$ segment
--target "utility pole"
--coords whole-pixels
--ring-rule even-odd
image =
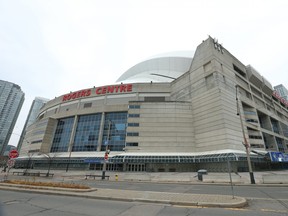
[[[236,99],[237,111],[237,115],[239,115],[241,126],[243,137],[244,141],[243,144],[246,150],[246,154],[247,158],[248,167],[250,178],[250,180],[251,184],[255,184],[255,180],[254,175],[252,169],[251,161],[250,156],[250,145],[247,140],[245,134],[243,121],[242,116],[240,109],[238,97],[238,85],[236,85]]]
[[[107,140],[105,142],[106,147],[105,148],[104,160],[102,172],[102,180],[106,179],[105,178],[105,174],[107,165],[108,156],[109,152],[109,147],[108,149],[110,137],[111,122],[109,119],[108,124],[108,129]]]

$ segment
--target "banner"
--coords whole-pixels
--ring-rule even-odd
[[[288,162],[288,154],[280,152],[269,152],[270,157],[272,162]]]

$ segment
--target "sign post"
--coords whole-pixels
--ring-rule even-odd
[[[9,153],[8,155],[9,159],[7,162],[5,169],[6,167],[8,168],[4,177],[4,179],[6,179],[7,181],[8,177],[8,174],[10,169],[15,165],[15,160],[13,160],[19,156],[19,155],[18,151],[16,149],[12,149]]]
[[[15,160],[13,159],[9,159],[7,162],[8,169],[11,169],[15,164]]]

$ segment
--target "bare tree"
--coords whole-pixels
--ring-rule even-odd
[[[26,168],[24,172],[24,176],[28,171],[29,170],[32,168],[33,168],[33,163],[31,163],[32,159],[32,158],[35,153],[33,152],[28,151],[27,153],[28,159],[26,164]]]
[[[55,158],[57,155],[56,153],[52,154],[53,153],[48,154],[50,153],[40,153],[38,154],[43,155],[47,160],[48,158],[48,169],[46,175],[48,177],[49,177],[52,163]]]

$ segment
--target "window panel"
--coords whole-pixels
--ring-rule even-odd
[[[51,152],[66,152],[68,149],[69,143],[73,125],[74,119],[74,117],[69,117],[71,118],[59,119],[58,122],[57,127],[55,132],[53,141],[51,149]]]
[[[115,112],[111,113],[105,113],[105,121],[103,133],[101,150],[103,151],[107,148],[105,144],[109,145],[110,152],[111,151],[122,151],[125,146],[126,134],[127,116],[127,112]]]

